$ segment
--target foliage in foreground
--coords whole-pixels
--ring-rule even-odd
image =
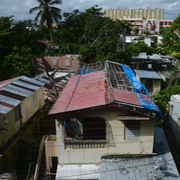
[[[168,86],[158,94],[154,96],[154,98],[157,102],[156,103],[158,107],[162,110],[163,114],[165,120],[168,120],[169,116],[169,112],[168,103],[170,101],[170,97],[173,95],[179,94],[180,90],[180,86],[179,85],[171,86],[170,85]]]
[[[0,17],[0,65],[1,63],[0,70],[0,80],[18,76],[21,75],[25,75],[29,76],[32,74],[34,67],[35,58],[36,58],[38,54],[42,53],[44,50],[44,44],[40,41],[42,38],[42,34],[38,31],[30,30],[26,29],[26,21],[17,23],[14,27],[11,27],[12,17]]]

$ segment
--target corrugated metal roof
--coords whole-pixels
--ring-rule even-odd
[[[23,96],[6,91],[2,90],[1,89],[0,94],[14,99],[22,101],[23,100],[27,97]]]
[[[57,169],[56,178],[55,178],[56,180],[65,179],[95,179],[99,179],[99,165],[95,164],[84,164],[82,165],[58,165]]]
[[[0,95],[0,101],[3,102],[14,105],[15,106],[16,106],[22,101],[15,99],[14,99],[10,97],[2,95]]]
[[[11,110],[12,108],[5,106],[0,104],[0,112],[5,114]]]
[[[39,84],[39,82],[30,78],[23,76],[21,77],[16,78],[9,80],[3,81],[2,85],[3,84],[2,88],[0,90],[0,109],[1,117],[4,113],[5,114],[15,107],[19,104],[20,104],[22,100],[29,96],[41,87],[38,85],[37,86],[35,85],[34,84]],[[6,84],[4,84],[5,81]],[[0,83],[1,85],[1,81]],[[33,85],[32,83],[33,82]]]
[[[141,78],[156,79],[163,79],[158,73],[154,71],[140,70],[134,70],[137,75]]]
[[[84,74],[82,75],[73,97],[68,107],[67,107],[75,86],[79,77],[79,75],[74,76],[71,78],[58,99],[51,109],[49,113],[49,114],[53,114],[65,112],[72,111],[89,108],[99,106],[106,105],[106,96],[105,98],[106,94],[108,99],[108,92],[107,87],[105,81],[105,72],[103,71],[99,71],[94,73]]]
[[[26,90],[22,88],[17,87],[13,85],[10,84],[6,86],[1,89],[17,94],[19,94],[26,97],[30,96],[33,92],[33,91]]]
[[[13,82],[13,84],[16,84],[21,86],[24,87],[35,90],[38,90],[39,88],[39,86],[36,86],[22,81],[16,80],[18,81]]]
[[[23,80],[31,84],[32,83],[37,85],[44,86],[44,83],[38,81],[31,78],[29,78],[24,76],[20,79]]]
[[[117,156],[106,158],[101,159],[100,168],[100,175],[99,180],[115,180],[119,179],[123,180],[136,179],[140,180],[151,179],[153,180],[158,179],[169,180],[169,179],[173,180],[180,179],[178,171],[167,142],[162,128],[155,128],[155,136],[154,147],[157,154],[157,155],[142,156],[132,155]],[[163,170],[162,168],[163,166],[168,168]]]

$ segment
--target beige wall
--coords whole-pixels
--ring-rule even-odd
[[[46,170],[47,168],[49,172],[51,172],[52,166],[52,159],[50,158],[54,157],[58,157],[58,152],[57,143],[56,139],[54,139],[48,138],[54,136],[52,135],[51,135],[48,137],[47,138],[45,141],[45,147],[46,163]]]
[[[21,105],[22,119],[21,121],[22,125],[23,127],[24,125],[38,110],[43,107],[45,103],[44,98],[44,87],[40,87],[40,88],[28,97],[22,101]],[[32,105],[32,96],[36,93],[37,95],[37,103],[36,107],[33,108]]]
[[[107,108],[93,110],[89,111],[83,111],[74,113],[70,113],[66,115],[60,116],[56,122],[57,143],[58,149],[58,158],[59,164],[93,163],[99,163],[102,156],[107,154],[111,155],[134,154],[152,154],[153,150],[154,128],[154,120],[146,121],[141,121],[140,126],[140,136],[139,140],[125,140],[124,134],[125,130],[125,123],[117,120],[117,115],[133,115],[129,111],[123,110],[117,108],[111,107],[105,107]],[[106,130],[107,136],[107,140],[108,140],[106,148],[98,149],[65,149],[63,141],[63,133],[62,133],[64,129],[62,125],[64,120],[69,117],[101,117],[107,120],[107,132]]]
[[[6,114],[0,118],[0,125],[4,126],[2,127],[6,126],[5,127],[8,131],[4,130],[3,129],[1,133],[0,131],[0,148],[4,145],[10,140],[12,136],[14,136],[16,132],[15,125],[14,110],[13,108],[11,111],[10,111]],[[8,121],[11,123],[8,123],[7,126],[3,119],[5,118]]]

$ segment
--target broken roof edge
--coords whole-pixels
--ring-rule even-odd
[[[126,110],[132,112],[134,112],[145,117],[151,118],[151,119],[155,120],[159,120],[159,117],[156,117],[151,114],[151,113],[152,112],[147,110],[147,115],[145,112],[145,114],[141,112],[137,111],[137,109],[134,109],[134,110],[127,107],[126,109],[124,106],[117,105],[116,103],[109,103],[109,104],[98,106],[90,107],[92,108],[81,109],[70,111],[68,111],[57,113],[52,114],[48,113],[48,116],[52,117],[61,116],[65,114],[78,112],[81,111],[87,111],[91,110],[100,109],[107,107],[114,107],[119,109]],[[143,110],[146,110],[144,107]]]

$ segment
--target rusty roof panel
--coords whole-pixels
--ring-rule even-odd
[[[0,105],[2,105],[12,108],[16,107],[16,106],[3,102],[0,101]]]
[[[12,83],[23,87],[25,87],[33,90],[37,90],[41,87],[33,85],[22,81],[16,80],[18,81],[16,81]]]
[[[121,90],[119,89],[114,89],[113,87],[114,99],[116,101],[118,101],[130,104],[138,105],[141,106],[141,104],[137,95],[137,93],[128,91]]]
[[[5,96],[0,94],[0,102],[4,102],[15,106],[19,104],[21,101],[17,100],[18,99],[11,98],[7,96]],[[1,92],[1,91],[0,90],[0,92]]]
[[[17,94],[7,91],[3,90],[1,92],[0,90],[0,95],[3,95],[17,100],[22,101],[27,97]]]
[[[17,87],[13,85],[10,84],[6,86],[1,89],[11,92],[15,94],[19,94],[23,96],[27,97],[33,93],[33,91],[26,90],[22,88]]]
[[[11,83],[11,85],[21,88],[27,90],[35,92],[36,90],[28,88],[29,87],[25,87],[14,83]]]
[[[29,78],[24,76],[20,79],[31,84],[32,82],[34,85],[43,86],[44,86],[44,83],[38,81],[31,78]]]
[[[98,72],[97,72],[86,74],[81,75],[81,77],[79,81],[79,83],[72,98],[72,100],[71,97],[72,94],[79,77],[79,75],[73,76],[68,83],[62,92],[60,96],[49,112],[50,116],[52,114],[60,113],[68,111],[72,111],[94,107],[105,105],[106,105],[108,97],[108,89],[105,78],[105,73],[104,71],[100,71]],[[71,102],[67,108],[67,106],[71,98]]]
[[[0,113],[4,113],[5,114],[11,110],[13,109],[11,108],[0,104]]]

